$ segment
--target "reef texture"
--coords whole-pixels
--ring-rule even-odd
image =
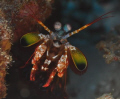
[[[96,99],[114,99],[112,95],[110,94],[104,94],[98,98]]]
[[[52,9],[51,5],[52,1],[52,0],[51,1],[43,0],[32,0],[34,1],[27,2],[23,4],[22,3],[18,9],[20,9],[16,12],[15,10],[15,14],[11,17],[13,17],[13,23],[18,25],[15,26],[15,40],[20,38],[23,34],[30,32],[31,32],[35,31],[33,32],[39,31],[38,28],[40,25],[39,26],[35,19],[33,18],[36,18],[43,22],[48,16],[50,16]],[[15,19],[17,20],[14,20]]]
[[[27,33],[29,32],[38,31],[38,23],[33,19],[36,18],[42,21],[42,22],[46,20],[45,19],[49,16],[50,16],[52,9],[51,5],[53,2],[53,0],[23,0],[25,1],[21,0],[11,0],[9,1],[8,1],[2,5],[2,7],[7,16],[7,19],[12,21],[11,22],[12,26],[14,26],[14,41],[19,40],[22,35]]]
[[[112,95],[111,93],[107,94],[104,94],[101,96],[96,99],[115,99]],[[116,99],[120,99],[120,98],[116,98]]]
[[[9,55],[11,49],[11,45],[12,45],[11,41],[13,42],[20,41],[18,40],[22,37],[21,36],[29,32],[38,31],[38,23],[33,19],[36,18],[42,21],[45,21],[46,18],[50,16],[52,9],[51,4],[52,4],[54,0],[1,0],[0,3],[0,99],[5,98],[6,94],[7,96],[6,89],[7,89],[5,83],[5,77],[7,73],[6,70],[9,66],[8,65],[12,60],[12,56]]]
[[[13,27],[14,37],[14,43],[17,39],[18,41],[21,37],[23,35],[29,32],[38,31],[38,23],[33,19],[36,18],[42,21],[42,22],[51,15],[52,8],[51,5],[53,2],[53,0],[8,0],[10,1],[6,0],[2,0],[4,1],[1,3],[2,8],[7,17],[7,20],[11,20],[11,23],[14,28]]]
[[[6,94],[6,88],[7,90],[5,83],[5,78],[7,71],[6,73],[6,69],[8,69],[8,63],[9,65],[12,60],[12,56],[9,55],[9,54],[11,47],[12,32],[8,22],[5,18],[5,16],[0,8],[0,99],[5,98]]]
[[[104,41],[100,41],[97,45],[97,48],[102,51],[104,52],[103,58],[104,57],[106,61],[106,63],[111,63],[113,61],[119,61],[120,63],[120,35],[116,34],[115,35],[115,31],[111,31],[113,32],[109,33],[105,36],[105,40]],[[117,30],[117,27],[116,28]]]

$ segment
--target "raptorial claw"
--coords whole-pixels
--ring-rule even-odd
[[[36,72],[38,69],[36,65],[34,65],[31,71],[30,78],[31,81],[35,81],[35,78]]]
[[[32,75],[30,75],[30,80],[33,81],[35,81],[35,75],[30,74]]]
[[[58,73],[58,77],[61,77],[59,78],[63,77],[64,73],[62,72],[63,73]]]
[[[52,81],[57,71],[57,69],[55,68],[50,75],[48,80],[47,81],[42,87],[48,87]]]

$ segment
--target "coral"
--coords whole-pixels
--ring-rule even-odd
[[[96,99],[115,99],[112,95],[111,93],[107,94],[104,94],[101,96]],[[116,98],[116,99],[120,99],[120,98]]]
[[[6,69],[8,69],[8,63],[9,65],[12,60],[12,58],[9,54],[9,52],[11,48],[11,42],[12,36],[12,32],[8,24],[8,22],[5,18],[4,13],[3,15],[1,8],[0,11],[0,99],[5,98],[6,94],[6,88],[7,90],[5,83],[5,79],[4,79],[6,75]]]
[[[38,23],[33,19],[36,18],[42,21],[42,22],[46,20],[51,14],[52,8],[52,6],[51,6],[54,1],[55,0],[3,0],[1,1],[0,2],[0,37],[0,99],[5,97],[7,93],[6,92],[7,89],[5,83],[6,69],[10,67],[6,65],[8,65],[12,60],[12,58],[9,54],[11,47],[11,41],[16,43],[16,42],[20,40],[21,36],[29,32],[37,31],[37,32],[39,31],[39,27]],[[18,53],[20,53],[18,49],[17,52]],[[12,39],[13,37],[14,34],[14,39]],[[14,56],[14,53],[11,54]]]
[[[110,94],[104,94],[98,98],[96,99],[114,99],[112,95]]]
[[[120,63],[120,36],[112,33],[113,34],[108,33],[110,34],[106,35],[106,40],[104,41],[100,41],[97,45],[96,47],[100,50],[103,50],[104,52],[103,58],[104,57],[106,61],[106,63],[111,63],[113,61],[119,61]]]

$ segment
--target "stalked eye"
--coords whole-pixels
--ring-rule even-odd
[[[63,28],[65,32],[67,32],[71,30],[71,26],[68,24],[66,24]]]
[[[24,35],[21,37],[20,43],[23,45],[21,46],[28,47],[40,41],[41,40],[39,35],[36,33],[28,33]]]
[[[81,51],[77,48],[73,46],[70,46],[69,49],[69,53],[67,54],[71,54],[67,56],[69,56],[69,61],[71,69],[76,73],[81,75],[82,74],[86,71],[87,67],[87,61],[85,57]]]
[[[60,22],[55,22],[54,26],[55,30],[59,31],[61,29],[62,25]]]

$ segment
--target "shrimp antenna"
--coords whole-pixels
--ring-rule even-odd
[[[31,8],[28,6],[30,5],[27,6],[29,10],[33,13],[32,16],[30,13],[30,16],[36,20],[45,30],[51,34],[53,33],[48,27],[43,24],[40,20],[33,16],[34,13],[35,16],[35,14]]]
[[[110,11],[110,12],[104,14],[93,21],[87,24],[76,30],[67,34],[68,35],[63,36],[63,39],[65,39],[75,34],[80,32],[82,30],[95,23],[101,20],[106,18],[113,17],[113,16],[102,17],[112,12],[114,11]]]
[[[19,67],[21,68],[25,68],[26,67],[28,63],[31,59],[35,53],[36,52],[34,52],[27,61],[24,66]]]

